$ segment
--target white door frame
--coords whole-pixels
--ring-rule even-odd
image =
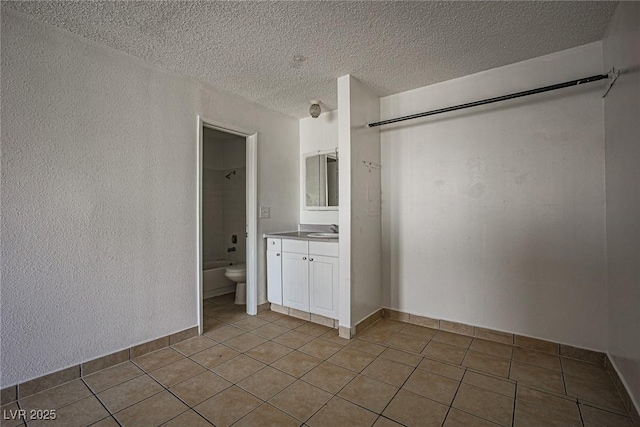
[[[258,297],[257,282],[257,216],[257,144],[258,134],[234,126],[208,119],[198,115],[197,122],[197,216],[197,284],[198,330],[199,334],[203,334],[203,281],[202,258],[203,254],[202,233],[202,206],[203,164],[203,128],[206,127],[246,138],[246,214],[247,252],[246,256],[247,262],[247,313],[251,315],[257,314],[257,301]]]

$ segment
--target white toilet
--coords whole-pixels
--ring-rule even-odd
[[[236,289],[235,300],[235,304],[243,305],[246,304],[246,264],[242,263],[231,265],[225,268],[225,276],[230,280],[237,283]]]

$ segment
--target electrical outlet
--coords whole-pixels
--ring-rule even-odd
[[[263,219],[267,219],[270,218],[270,207],[266,206],[267,207],[262,206],[261,205],[260,210],[259,218]]]

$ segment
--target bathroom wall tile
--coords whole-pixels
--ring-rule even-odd
[[[169,344],[171,345],[176,344],[187,339],[194,337],[198,335],[198,329],[197,325],[179,332],[175,333],[169,335]]]
[[[566,357],[577,359],[596,364],[604,367],[605,358],[605,354],[600,352],[584,349],[574,347],[562,344],[560,346],[560,355]]]
[[[132,359],[155,351],[169,346],[170,343],[168,335],[163,337],[159,338],[130,348],[130,358]]]
[[[77,365],[22,383],[18,385],[18,398],[20,399],[37,393],[76,379],[80,377],[80,365]]]
[[[81,364],[81,375],[85,376],[107,368],[124,362],[129,360],[129,349],[125,349],[120,351],[119,351]]]
[[[440,320],[440,329],[446,331],[469,336],[474,337],[474,328],[473,326],[460,323],[443,320]]]

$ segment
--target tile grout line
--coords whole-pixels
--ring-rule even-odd
[[[99,422],[107,418],[113,418],[118,425],[118,426],[122,427],[121,423],[119,422],[111,412],[98,397],[91,388],[84,380],[82,376],[80,379],[85,386],[90,391],[92,395],[100,404],[106,410],[109,415],[109,416],[97,421],[98,422]]]

